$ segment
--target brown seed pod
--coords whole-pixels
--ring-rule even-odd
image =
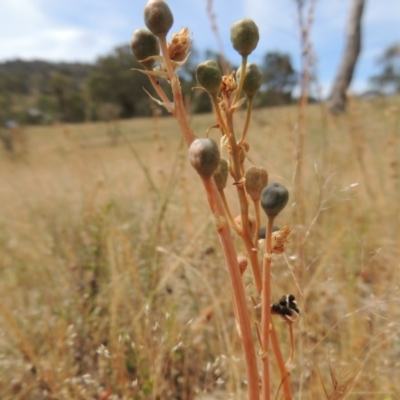
[[[159,36],[163,36],[167,34],[171,28],[173,24],[174,20],[173,15],[167,3],[163,0],[149,0],[145,7],[144,12],[144,20],[147,27],[154,35]]]
[[[248,217],[248,224],[250,237],[253,237],[255,233],[256,226],[256,222],[254,217],[253,216],[249,214]],[[238,215],[234,220],[240,229],[241,231],[242,229],[242,220],[241,215]]]
[[[237,257],[238,262],[241,275],[243,275],[248,265],[248,260],[246,256],[242,254],[239,254]]]
[[[191,164],[196,170],[203,178],[210,178],[218,167],[220,162],[220,152],[217,143],[213,139],[209,138],[196,138],[191,144],[189,148],[189,159]]]
[[[261,197],[261,193],[263,189],[268,183],[268,175],[267,171],[263,168],[258,166],[252,166],[245,172],[245,186],[246,190],[250,197],[254,201],[259,201]]]
[[[234,48],[240,55],[245,56],[249,56],[256,47],[258,43],[259,39],[259,31],[257,26],[252,19],[243,19],[233,24],[231,28],[230,35],[231,41]]]
[[[147,69],[151,69],[154,64],[154,60],[150,60],[143,62],[141,62],[149,57],[159,55],[160,51],[160,47],[156,36],[149,31],[145,29],[137,29],[133,34],[130,44],[131,50],[135,58]]]
[[[226,186],[227,181],[229,172],[229,165],[227,160],[221,157],[218,168],[215,171],[213,175],[216,185],[219,191],[222,191]]]

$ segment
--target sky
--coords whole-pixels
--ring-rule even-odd
[[[94,62],[98,56],[109,54],[116,45],[128,44],[134,30],[145,27],[143,20],[143,10],[146,0],[0,0],[2,19],[0,26],[0,62],[15,59],[34,60]],[[257,48],[248,59],[253,62],[261,62],[263,55],[267,52],[276,50],[290,54],[295,68],[300,69],[300,38],[295,0],[213,0],[213,8],[225,55],[234,64],[240,64],[240,56],[231,49],[229,34],[230,26],[239,19],[252,18],[260,29],[260,40]],[[363,18],[363,46],[350,90],[357,93],[367,90],[369,77],[379,72],[377,60],[384,49],[389,45],[400,42],[400,0],[367,0]],[[335,75],[343,52],[346,27],[351,0],[316,0],[314,18],[310,34],[318,79],[325,96]],[[190,29],[195,47],[200,50],[211,49],[217,51],[219,47],[207,12],[207,0],[167,0],[174,15],[174,25],[170,33],[177,32],[185,25]]]

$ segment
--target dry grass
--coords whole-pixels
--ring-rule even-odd
[[[196,173],[189,167],[176,123],[172,118],[157,120],[137,119],[118,123],[123,137],[111,147],[107,124],[95,124],[26,129],[29,153],[13,161],[1,153],[0,165],[0,399],[194,399],[197,393],[216,393],[209,398],[242,398],[244,369],[239,340],[236,335],[226,270]],[[273,271],[273,297],[292,291],[299,300],[302,316],[295,330],[296,352],[292,380],[295,399],[400,399],[400,314],[399,301],[400,265],[400,165],[400,101],[396,99],[353,103],[347,116],[332,121],[321,106],[309,106],[304,165],[305,227],[294,227],[304,233],[307,267],[296,272],[293,242],[285,255],[277,257]],[[256,110],[249,135],[252,161],[269,169],[270,181],[278,180],[291,189],[294,166],[296,107]],[[212,115],[193,117],[194,132],[201,137],[213,122]],[[278,224],[293,223],[293,208],[288,207],[279,218]],[[286,326],[277,322],[278,333],[288,342]],[[248,294],[256,293],[254,287],[247,287]]]

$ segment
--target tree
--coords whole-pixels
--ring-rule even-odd
[[[273,105],[286,104],[291,102],[293,89],[297,83],[298,74],[293,68],[290,55],[275,51],[275,52],[267,52],[263,58],[263,62],[260,67],[262,74],[263,84],[259,100],[258,100],[257,106],[268,105]]]
[[[371,82],[380,92],[389,93],[400,93],[400,44],[393,44],[384,50],[383,54],[381,56],[378,60],[378,64],[381,66],[381,70],[380,74],[375,76],[371,77]]]
[[[85,112],[85,101],[83,97],[81,89],[73,84],[70,77],[58,72],[54,72],[51,76],[49,85],[52,93],[56,99],[58,118],[64,122],[78,122],[84,120]]]
[[[133,68],[142,69],[140,64],[133,57],[129,46],[120,46],[115,49],[112,54],[99,58],[96,63],[88,83],[89,88],[93,102],[99,107],[103,103],[113,104],[119,107],[120,113],[118,117],[125,118],[140,115],[151,115],[149,103],[150,99],[143,89],[144,88],[151,93],[153,92],[147,76],[139,72],[130,70]]]
[[[332,114],[339,114],[345,111],[347,100],[347,90],[351,82],[358,57],[361,50],[361,21],[365,3],[365,0],[353,0],[353,2],[348,23],[348,27],[345,50],[343,56],[337,75],[334,81],[332,89],[328,101],[330,110]]]

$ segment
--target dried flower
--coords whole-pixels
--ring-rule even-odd
[[[185,27],[178,33],[172,35],[171,42],[168,43],[168,53],[170,59],[176,62],[182,62],[187,58],[191,44],[191,40],[189,30]]]

